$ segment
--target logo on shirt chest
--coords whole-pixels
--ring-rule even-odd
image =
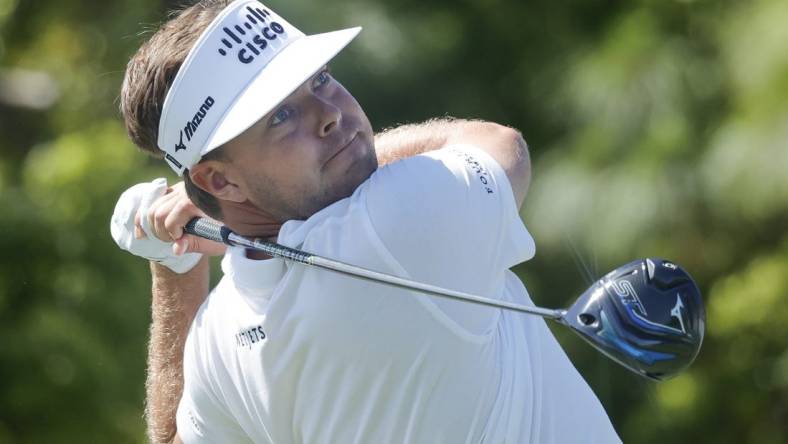
[[[253,346],[262,342],[267,337],[261,325],[257,325],[249,328],[246,328],[235,334],[235,340],[238,348],[250,350]]]

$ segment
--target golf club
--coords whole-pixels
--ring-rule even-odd
[[[185,226],[185,232],[218,242],[262,251],[271,256],[330,270],[359,278],[442,297],[520,312],[554,320],[568,327],[597,349],[626,368],[642,376],[658,381],[670,378],[689,366],[698,354],[703,339],[705,327],[705,312],[698,287],[688,273],[673,262],[655,258],[637,260],[617,268],[592,284],[569,309],[550,309],[507,302],[438,287],[367,269],[259,239],[250,239],[232,232],[229,228],[206,218],[194,218]]]

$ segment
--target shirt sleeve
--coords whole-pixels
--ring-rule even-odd
[[[178,433],[184,444],[199,443],[247,443],[251,442],[241,430],[227,418],[203,403],[196,401],[193,388],[188,394],[185,387],[184,393],[178,406],[176,419]]]
[[[252,443],[239,426],[229,415],[212,393],[210,387],[203,376],[202,364],[199,358],[200,338],[194,327],[194,322],[185,343],[183,364],[184,384],[183,392],[176,414],[176,422],[178,434],[184,444],[199,443]],[[199,318],[203,313],[203,308],[197,313]]]
[[[503,292],[503,271],[534,256],[535,249],[533,239],[521,221],[508,178],[502,168],[489,154],[472,145],[453,145],[386,165],[370,177],[366,195],[366,203],[372,225],[384,245],[410,278],[432,284],[494,298]],[[432,302],[453,320],[472,333],[482,333],[489,329],[497,314],[497,310],[442,298],[431,298]]]

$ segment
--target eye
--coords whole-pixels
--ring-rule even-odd
[[[289,107],[281,107],[271,118],[271,126],[277,125],[289,118],[292,112]]]
[[[314,77],[313,82],[313,87],[318,88],[330,82],[331,78],[330,71],[328,67],[327,67],[322,70]]]

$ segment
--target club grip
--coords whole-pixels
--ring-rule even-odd
[[[184,229],[186,233],[192,234],[200,237],[229,245],[231,244],[229,237],[231,230],[225,226],[211,220],[204,218],[197,217],[190,220],[186,225]]]

